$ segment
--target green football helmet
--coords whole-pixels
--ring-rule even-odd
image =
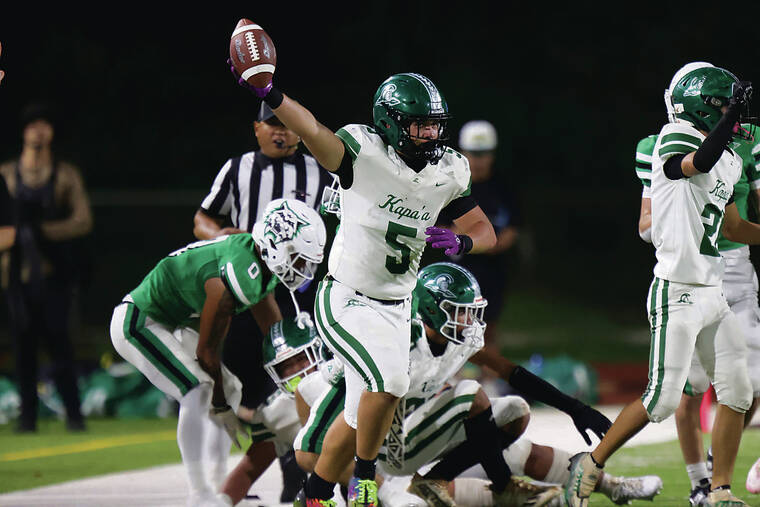
[[[296,320],[285,319],[272,325],[263,342],[263,360],[265,369],[279,389],[287,395],[293,397],[298,384],[308,375],[317,371],[323,360],[319,352],[321,341],[318,336],[316,329],[313,325],[304,325],[300,328]],[[290,359],[302,355],[302,364],[297,359]]]
[[[482,347],[484,342],[484,333],[486,326],[483,316],[488,301],[482,297],[479,284],[472,274],[461,266],[446,261],[428,265],[419,271],[414,294],[417,305],[417,311],[425,324],[439,332],[450,341],[460,344],[467,342],[468,344]]]
[[[685,74],[671,87],[670,94],[674,114],[676,121],[682,121],[690,124],[702,131],[709,132],[713,129],[723,115],[721,108],[729,105],[729,101],[739,81],[735,75],[723,68],[707,66],[695,69]],[[739,127],[736,131],[736,136],[745,137],[748,133]]]
[[[415,161],[425,161],[432,164],[437,164],[444,154],[448,137],[448,121],[450,117],[447,103],[437,87],[427,77],[414,73],[404,73],[391,76],[382,83],[375,93],[373,105],[373,122],[376,130],[384,141],[405,157]],[[432,122],[437,125],[438,133],[437,138],[427,140],[418,144],[414,142],[422,137],[411,137],[410,127],[413,122],[422,123]]]

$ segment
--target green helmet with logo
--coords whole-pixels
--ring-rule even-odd
[[[740,83],[735,75],[723,68],[708,66],[692,70],[683,75],[671,86],[670,93],[672,108],[676,121],[686,122],[698,129],[707,132],[711,131],[721,118],[723,114],[721,108],[728,105],[735,88]]]
[[[415,161],[425,161],[435,165],[443,156],[448,138],[448,121],[450,117],[447,103],[437,87],[427,77],[414,73],[403,73],[391,76],[382,83],[375,93],[373,104],[373,122],[376,130],[383,140],[404,156]],[[438,137],[416,144],[408,129],[413,122],[423,123],[434,122],[438,128]]]
[[[486,325],[483,319],[484,310],[488,301],[482,297],[479,284],[472,274],[461,266],[446,261],[428,265],[419,271],[416,286],[413,293],[417,304],[417,311],[426,325],[439,332],[450,341],[457,343],[466,343],[482,346],[484,333]]]
[[[319,350],[321,343],[315,328],[310,322],[302,323],[300,328],[297,320],[285,319],[272,325],[263,342],[263,360],[265,369],[280,390],[288,396],[293,396],[297,385],[308,375],[316,371],[322,360]],[[301,363],[296,358],[288,362],[296,364],[285,364],[287,360],[300,355],[303,354]]]

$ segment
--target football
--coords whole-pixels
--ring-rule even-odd
[[[264,88],[271,82],[276,63],[276,51],[272,40],[263,28],[250,20],[243,17],[237,24],[232,34],[230,42],[230,57],[238,74],[251,85],[257,88]]]

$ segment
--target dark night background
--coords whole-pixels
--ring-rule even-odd
[[[432,78],[447,98],[452,115],[453,145],[460,125],[477,117],[491,121],[499,129],[499,183],[519,195],[528,227],[511,289],[513,301],[524,290],[543,292],[555,305],[580,301],[626,323],[645,326],[643,306],[654,262],[651,247],[641,242],[636,232],[641,190],[633,168],[636,142],[643,136],[657,132],[666,119],[662,95],[675,71],[690,60],[705,60],[730,70],[743,79],[760,82],[760,46],[754,41],[760,10],[749,3],[618,5],[600,9],[593,3],[554,7],[536,2],[513,6],[482,3],[356,3],[330,7],[328,3],[250,4],[207,6],[201,11],[184,5],[173,12],[130,6],[129,13],[105,4],[100,10],[52,12],[34,4],[0,18],[1,68],[8,73],[0,88],[0,160],[15,156],[20,149],[19,112],[28,101],[42,99],[58,107],[57,153],[80,166],[91,194],[96,226],[91,238],[95,274],[81,301],[83,323],[97,330],[100,347],[108,348],[107,327],[112,308],[164,254],[192,240],[192,216],[225,159],[256,147],[250,126],[259,101],[236,85],[225,64],[230,35],[239,18],[247,17],[264,26],[277,46],[278,64],[274,84],[305,105],[331,130],[349,123],[371,123],[371,99],[379,83],[393,73],[414,71]],[[0,353],[0,370],[9,358]]]

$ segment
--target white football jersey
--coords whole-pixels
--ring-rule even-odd
[[[282,455],[291,447],[296,435],[301,427],[296,408],[295,399],[286,395],[278,390],[267,398],[267,400],[256,408],[250,425],[252,442],[271,441],[275,444],[278,456]],[[308,375],[307,378],[320,375]]]
[[[381,299],[402,299],[409,296],[415,285],[420,259],[426,244],[425,228],[434,225],[441,210],[457,197],[470,195],[470,164],[464,156],[449,148],[441,160],[435,165],[429,164],[419,172],[415,172],[405,164],[392,147],[388,146],[372,128],[362,125],[348,125],[337,132],[353,159],[353,183],[349,189],[341,189],[342,218],[329,257],[328,268],[331,275],[344,284],[368,296]]]
[[[412,347],[410,351],[410,386],[405,398],[409,400],[415,398],[427,399],[433,396],[463,367],[470,357],[479,351],[481,347],[476,347],[466,344],[459,344],[452,342],[447,342],[445,352],[439,356],[433,355],[426,337],[423,323],[415,318],[412,322]]]
[[[682,123],[668,123],[662,129],[657,140],[652,159],[651,203],[652,207],[652,242],[656,249],[657,264],[654,269],[655,276],[671,281],[689,284],[716,286],[721,284],[723,272],[721,257],[716,244],[727,202],[731,198],[734,186],[741,176],[742,164],[741,158],[731,150],[725,150],[715,166],[707,173],[676,180],[669,179],[664,173],[664,163],[673,155],[686,154],[697,150],[705,138],[697,129]]]

